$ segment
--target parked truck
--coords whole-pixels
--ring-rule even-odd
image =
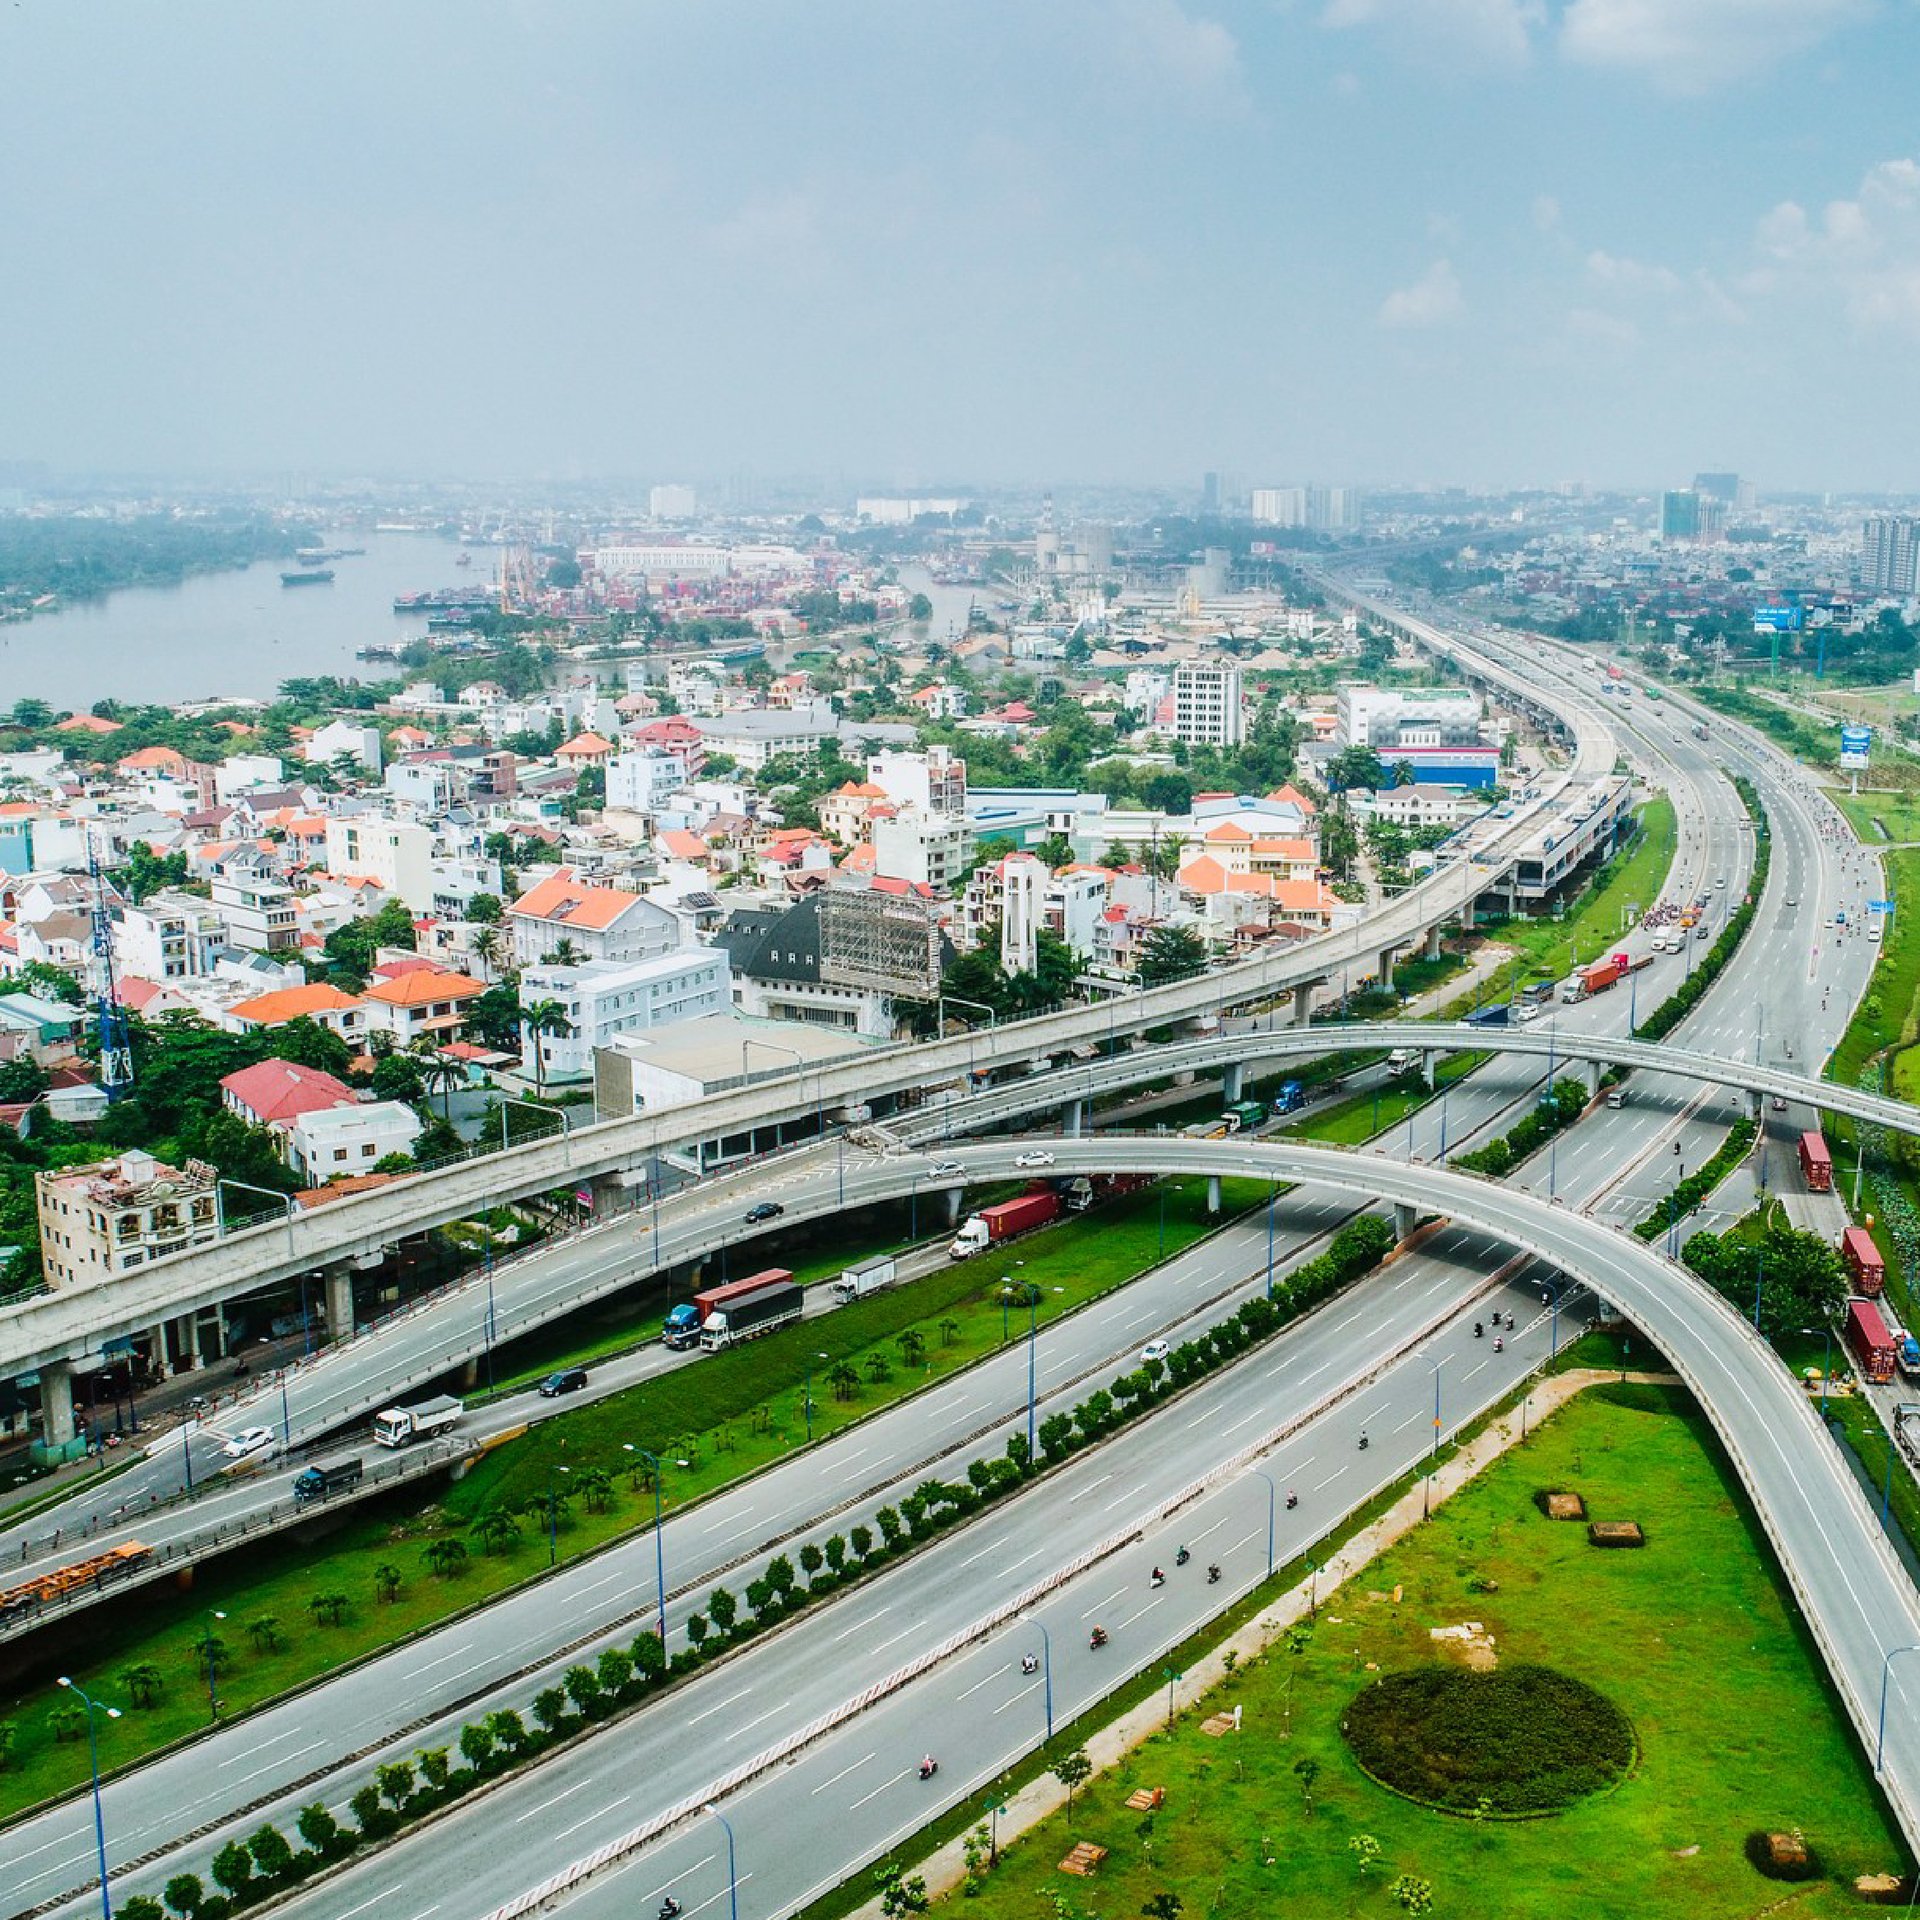
[[[1798,1157],[1808,1192],[1828,1192],[1832,1190],[1833,1170],[1831,1156],[1823,1135],[1819,1130],[1802,1133],[1798,1145]]]
[[[1846,1342],[1865,1380],[1871,1383],[1886,1383],[1893,1379],[1897,1360],[1896,1345],[1876,1304],[1870,1299],[1855,1297],[1849,1299],[1845,1327]]]
[[[1912,1380],[1920,1380],[1920,1340],[1909,1333],[1902,1336],[1898,1343],[1897,1358],[1898,1370],[1903,1377]]]
[[[1466,1017],[1466,1024],[1483,1027],[1505,1027],[1510,1024],[1512,1011],[1508,1002],[1500,1001],[1474,1009]]]
[[[968,1218],[948,1247],[951,1259],[960,1260],[1059,1218],[1063,1207],[1059,1196],[1049,1188],[1043,1188],[984,1209]]]
[[[292,1483],[292,1494],[295,1505],[301,1506],[324,1500],[337,1493],[348,1491],[358,1484],[363,1476],[363,1462],[357,1458],[329,1465],[317,1465],[309,1467],[297,1476]]]
[[[897,1261],[891,1257],[880,1257],[848,1268],[831,1285],[832,1296],[839,1304],[846,1304],[892,1284],[897,1276]]]
[[[1842,1259],[1858,1292],[1876,1299],[1883,1295],[1885,1282],[1885,1268],[1883,1259],[1870,1234],[1862,1228],[1855,1226],[1846,1228],[1841,1236],[1840,1251]]]
[[[388,1408],[377,1415],[374,1424],[374,1438],[379,1445],[396,1449],[450,1430],[457,1422],[463,1410],[462,1402],[454,1396],[439,1396],[412,1406]]]
[[[761,1335],[800,1318],[805,1297],[788,1269],[767,1269],[746,1278],[695,1294],[693,1304],[700,1316],[699,1344],[703,1351],[715,1351]]]

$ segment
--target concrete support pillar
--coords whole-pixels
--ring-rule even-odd
[[[1431,1091],[1436,1085],[1437,1051],[1432,1049],[1427,1049],[1422,1052],[1421,1065],[1421,1077]]]
[[[957,1226],[960,1221],[964,1196],[964,1190],[957,1186],[946,1189],[944,1197],[946,1205],[947,1219],[950,1227]]]
[[[1425,947],[1425,957],[1429,960],[1436,960],[1441,957],[1442,945],[1441,926],[1437,923],[1428,930]]]
[[[156,1379],[164,1378],[170,1370],[170,1358],[167,1341],[167,1324],[163,1321],[149,1329],[147,1336],[150,1365]]]
[[[1584,1063],[1587,1093],[1590,1100],[1598,1095],[1603,1070],[1601,1064],[1597,1059]]]
[[[1378,958],[1377,973],[1380,986],[1384,989],[1391,989],[1393,982],[1392,966],[1395,949],[1390,947],[1381,951]]]
[[[50,1450],[64,1447],[74,1440],[75,1434],[72,1401],[72,1367],[67,1362],[47,1362],[39,1368],[43,1444]]]
[[[350,1338],[355,1330],[355,1314],[351,1268],[328,1269],[324,1277],[326,1309],[329,1339],[336,1342]]]
[[[1415,1209],[1410,1205],[1396,1202],[1393,1209],[1393,1225],[1397,1241],[1404,1241],[1410,1236],[1414,1229],[1417,1217]]]
[[[1297,1026],[1308,1024],[1311,1018],[1312,996],[1315,983],[1308,983],[1297,987],[1293,991],[1293,1003],[1292,1024]]]
[[[480,1359],[476,1356],[465,1363],[461,1372],[461,1388],[463,1392],[472,1392],[478,1387],[480,1374]]]
[[[1243,1098],[1244,1084],[1244,1063],[1236,1061],[1228,1064],[1223,1072],[1223,1103],[1227,1105],[1235,1104]]]
[[[1076,1138],[1083,1134],[1085,1122],[1085,1101],[1079,1097],[1064,1102],[1061,1111],[1061,1130],[1067,1137]]]
[[[1207,1210],[1211,1215],[1220,1212],[1222,1202],[1222,1188],[1221,1177],[1217,1175],[1209,1175],[1207,1187]]]
[[[1746,1110],[1748,1119],[1757,1124],[1761,1121],[1764,1103],[1762,1095],[1757,1091],[1748,1091],[1746,1095]]]
[[[198,1311],[184,1315],[179,1323],[183,1337],[183,1356],[190,1369],[197,1370],[204,1364],[201,1346]]]

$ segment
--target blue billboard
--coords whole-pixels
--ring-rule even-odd
[[[1871,729],[1864,726],[1842,726],[1840,734],[1839,766],[1842,770],[1857,771],[1867,768],[1870,743]]]
[[[1801,631],[1804,624],[1804,609],[1797,605],[1787,606],[1761,606],[1753,609],[1753,628],[1756,633],[1788,633]]]

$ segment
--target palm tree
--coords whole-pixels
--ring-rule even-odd
[[[520,1530],[519,1524],[514,1515],[505,1509],[489,1507],[481,1514],[474,1525],[474,1532],[479,1536],[484,1550],[490,1554],[504,1550],[518,1537]]]
[[[450,1124],[450,1092],[464,1085],[466,1080],[465,1070],[457,1063],[437,1051],[430,1051],[422,1061],[420,1069],[421,1077],[429,1097],[437,1090],[441,1094],[443,1118]]]
[[[545,1036],[570,1037],[575,1030],[560,1002],[550,999],[542,999],[522,1008],[522,1026],[532,1047],[538,1091],[544,1092],[545,1055],[541,1041]]]
[[[498,927],[486,925],[473,941],[473,954],[482,963],[490,977],[497,976],[505,951],[503,939]]]
[[[574,966],[580,964],[584,956],[579,948],[567,937],[563,936],[545,956],[545,964],[560,966]]]
[[[1408,786],[1415,783],[1416,775],[1413,764],[1403,759],[1394,763],[1392,770],[1392,781],[1396,788]]]

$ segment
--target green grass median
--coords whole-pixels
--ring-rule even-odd
[[[671,1510],[708,1495],[804,1446],[810,1356],[813,1429],[816,1441],[933,1384],[1026,1332],[1026,1306],[1001,1309],[1002,1276],[1038,1289],[1041,1326],[1131,1280],[1267,1198],[1263,1182],[1225,1180],[1220,1214],[1206,1212],[1206,1180],[1195,1176],[1161,1183],[992,1251],[717,1356],[682,1362],[667,1373],[543,1423],[487,1452],[462,1482],[399,1492],[351,1509],[322,1540],[286,1533],[197,1567],[190,1595],[158,1585],[100,1604],[74,1627],[47,1630],[44,1670],[0,1701],[0,1819],[86,1781],[86,1733],[63,1713],[72,1700],[52,1683],[59,1670],[126,1712],[99,1730],[102,1768],[120,1768],[206,1725],[211,1715],[204,1652],[209,1633],[216,1643],[214,1683],[228,1718],[526,1583],[556,1559],[573,1560],[652,1522],[652,1489],[628,1443],[664,1457],[663,1504]]]
[[[1903,1850],[1732,1471],[1700,1413],[1677,1391],[1610,1384],[1583,1393],[1326,1603],[1298,1643],[1283,1640],[1078,1794],[1071,1816],[1054,1815],[979,1875],[979,1915],[1284,1914],[1295,1920],[1401,1910],[1390,1890],[1402,1877],[1427,1884],[1433,1913],[1647,1920],[1761,1914],[1789,1902],[1796,1915],[1858,1911],[1851,1876],[1903,1867]],[[1637,1761],[1623,1782],[1549,1817],[1513,1820],[1432,1810],[1379,1785],[1362,1770],[1341,1731],[1351,1702],[1384,1675],[1459,1667],[1470,1644],[1499,1668],[1544,1665],[1597,1689],[1626,1714],[1638,1743]],[[1746,1858],[1749,1834],[1799,1830],[1813,1848],[1822,1877],[1795,1886],[1763,1877]],[[1637,1521],[1647,1545],[1613,1552],[1590,1545],[1584,1524],[1545,1519],[1534,1496],[1549,1487],[1580,1493],[1593,1519]],[[1083,1840],[1108,1850],[1091,1880],[1063,1875],[1058,1863]],[[1533,1747],[1525,1729],[1485,1728],[1522,1770]],[[1123,1803],[1138,1788],[1165,1792],[1151,1818]],[[1202,1719],[1239,1708],[1241,1729],[1209,1736]],[[1472,1627],[1473,1642],[1432,1637]]]

